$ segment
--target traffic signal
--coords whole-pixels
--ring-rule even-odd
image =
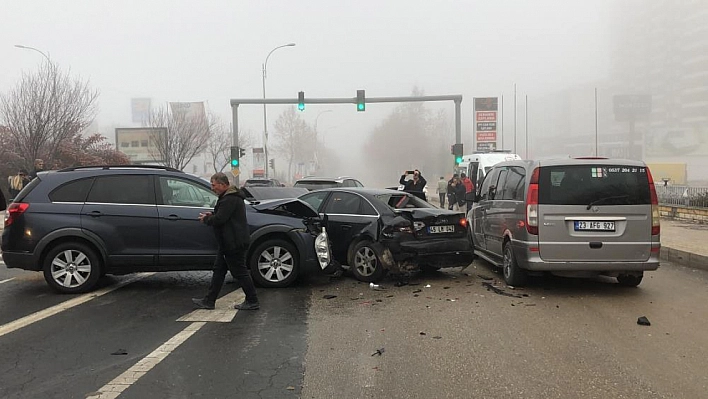
[[[246,150],[243,148],[239,148],[239,156],[241,157],[245,157],[246,153]]]
[[[357,111],[365,111],[365,90],[357,90]]]
[[[457,143],[452,146],[452,152],[455,157],[455,163],[458,164],[462,163],[463,159],[463,144],[461,143]]]
[[[269,162],[269,166],[273,169],[275,169],[274,163],[274,159],[270,159]]]
[[[302,91],[301,90],[298,94],[298,108],[300,111],[304,111],[305,107],[304,92]]]
[[[229,149],[231,149],[231,161],[230,161],[232,169],[234,169],[239,168],[239,164],[240,164],[239,160],[240,156],[240,151],[239,147],[233,146]]]

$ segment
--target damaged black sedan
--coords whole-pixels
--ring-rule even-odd
[[[361,281],[375,282],[383,278],[387,272],[402,273],[428,268],[456,267],[469,265],[474,259],[473,251],[467,238],[467,222],[464,213],[437,208],[409,193],[385,189],[353,188],[333,188],[313,191],[298,198],[309,204],[325,217],[334,259],[343,264],[349,265],[354,277]]]

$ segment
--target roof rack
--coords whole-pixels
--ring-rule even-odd
[[[57,171],[60,172],[65,172],[78,170],[89,169],[101,169],[105,170],[114,169],[156,169],[184,173],[183,171],[170,167],[158,165],[91,165],[87,166],[80,166],[65,168]]]

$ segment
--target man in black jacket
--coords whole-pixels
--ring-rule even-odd
[[[245,295],[245,301],[233,307],[239,310],[255,310],[260,308],[254,284],[246,263],[246,258],[250,241],[250,235],[246,217],[244,194],[237,188],[230,185],[228,178],[224,173],[216,173],[211,178],[212,189],[219,197],[213,212],[202,213],[199,218],[201,222],[213,227],[218,243],[218,252],[208,293],[205,298],[192,298],[193,303],[198,307],[205,309],[214,309],[217,297],[223,285],[227,269],[237,279]]]
[[[423,199],[427,201],[424,194],[424,189],[427,183],[427,182],[420,172],[421,171],[417,170],[411,171],[404,171],[404,173],[399,180],[399,184],[404,185],[403,191],[415,193],[419,196],[423,196]],[[411,173],[414,177],[410,180],[406,180],[406,176]]]

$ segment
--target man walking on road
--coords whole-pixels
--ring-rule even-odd
[[[203,213],[198,217],[201,222],[213,227],[218,243],[218,252],[208,293],[204,298],[192,298],[193,303],[199,308],[206,309],[214,309],[216,300],[223,285],[227,270],[237,279],[245,295],[245,301],[233,307],[239,310],[256,310],[260,308],[254,284],[246,263],[246,258],[250,241],[250,235],[246,218],[244,195],[239,189],[230,185],[228,178],[224,173],[218,172],[211,177],[212,190],[219,196],[213,212]]]
[[[443,176],[441,176],[440,179],[437,184],[437,192],[439,196],[440,207],[443,208],[445,207],[445,199],[447,195],[447,189],[448,183],[445,181]]]

